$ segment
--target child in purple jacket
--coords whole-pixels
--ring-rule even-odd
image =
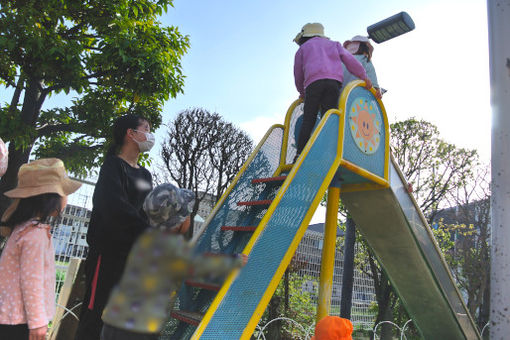
[[[304,110],[303,121],[297,143],[297,152],[294,162],[298,157],[310,137],[316,121],[319,108],[322,115],[329,109],[338,108],[338,101],[343,80],[342,62],[350,72],[366,82],[366,88],[370,89],[372,85],[361,63],[342,46],[339,42],[333,41],[324,36],[324,27],[319,23],[307,23],[297,35],[294,40],[300,46],[295,56],[294,71],[296,88],[304,100]]]

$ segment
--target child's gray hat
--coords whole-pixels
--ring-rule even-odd
[[[183,223],[191,213],[195,202],[195,196],[192,191],[185,189],[181,189],[171,184],[167,183],[155,187],[147,196],[143,204],[143,208],[147,215],[150,223],[153,227],[163,229],[171,229]]]

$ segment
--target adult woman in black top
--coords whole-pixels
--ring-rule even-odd
[[[152,188],[152,178],[149,171],[137,163],[140,153],[149,151],[154,143],[154,138],[150,131],[150,126],[148,121],[141,117],[133,115],[126,115],[117,119],[113,127],[114,143],[108,152],[100,171],[93,195],[93,208],[87,234],[87,239],[89,250],[85,265],[87,287],[81,311],[80,321],[75,340],[99,340],[102,326],[101,316],[111,291],[120,279],[131,247],[139,235],[149,226],[147,217],[143,211],[142,206],[145,198]]]

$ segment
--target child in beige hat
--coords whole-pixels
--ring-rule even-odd
[[[0,258],[0,318],[0,339],[16,339],[45,340],[48,325],[55,311],[55,263],[48,219],[59,215],[67,203],[67,196],[77,190],[81,184],[68,178],[63,162],[57,158],[50,159],[40,159],[21,166],[18,173],[18,184],[15,189],[5,192],[5,196],[12,198],[13,202],[3,215],[1,225],[8,228],[11,233]]]
[[[323,116],[329,109],[338,108],[338,102],[343,81],[343,63],[350,72],[366,82],[366,86],[369,90],[373,86],[361,63],[338,42],[328,39],[324,34],[324,27],[319,23],[307,23],[293,40],[300,46],[295,55],[294,72],[295,84],[300,96],[304,101],[304,109],[303,120],[297,140],[297,153],[294,162],[302,151],[310,137],[316,122],[319,110]]]

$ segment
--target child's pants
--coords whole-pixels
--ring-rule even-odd
[[[303,120],[297,143],[297,155],[299,155],[308,141],[314,128],[319,110],[320,109],[322,115],[326,113],[327,110],[334,108],[338,108],[338,103],[341,87],[341,83],[332,79],[321,79],[312,83],[306,87],[305,91]]]
[[[128,331],[111,326],[107,324],[104,324],[103,327],[100,340],[158,340],[160,334],[153,334],[137,333]]]
[[[28,326],[27,324],[9,325],[0,324],[0,339],[4,340],[28,340],[29,338],[29,331]]]

